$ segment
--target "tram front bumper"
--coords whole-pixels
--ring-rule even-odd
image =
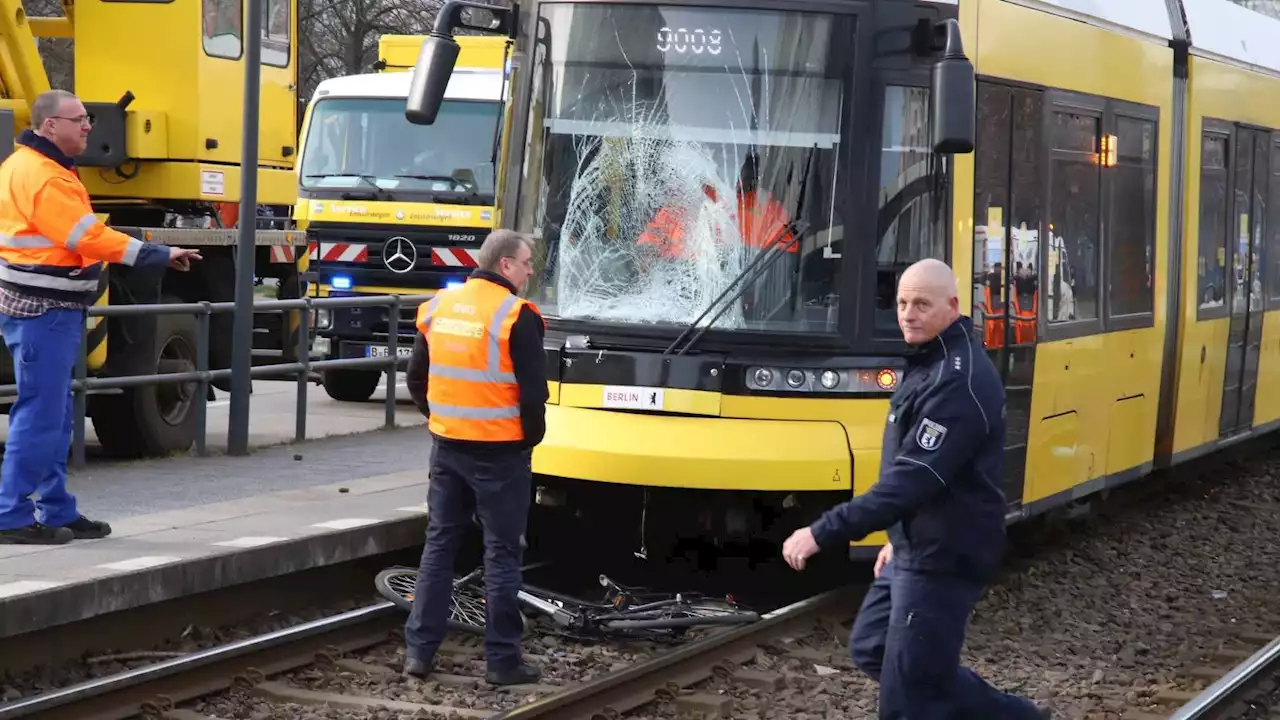
[[[853,470],[849,439],[844,427],[835,421],[795,421],[678,416],[547,405],[546,437],[533,454],[533,472],[540,475],[627,485],[734,491],[853,491]]]

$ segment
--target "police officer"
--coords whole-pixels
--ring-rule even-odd
[[[74,158],[85,151],[92,122],[82,103],[69,91],[51,90],[37,96],[31,106],[31,128],[20,133],[14,152],[0,166],[0,331],[12,357],[18,394],[9,416],[9,430],[0,477],[0,544],[63,544],[73,539],[106,537],[112,530],[106,522],[91,520],[80,513],[75,496],[66,489],[66,462],[73,429],[72,375],[85,327],[86,307],[95,301],[103,263],[110,262],[143,268],[188,270],[191,259],[200,259],[198,251],[145,243],[106,226],[95,216],[88,193],[75,171]],[[38,492],[40,521],[35,518],[36,505],[29,497]]]
[[[868,492],[830,509],[811,525],[796,531],[783,545],[784,559],[798,571],[820,547],[836,550],[875,531],[888,528],[891,543],[882,550],[875,567],[876,579],[865,598],[849,639],[855,665],[880,683],[880,719],[938,720],[965,717],[1010,720],[1048,717],[1048,711],[1024,698],[1000,692],[959,663],[968,619],[984,588],[998,573],[1005,537],[1002,472],[1005,431],[1003,386],[992,362],[972,333],[970,319],[959,314],[956,278],[943,261],[925,259],[906,269],[898,288],[898,320],[906,342],[913,346],[905,376],[892,398],[883,437],[880,479]]]
[[[516,595],[521,583],[522,542],[532,491],[531,454],[545,432],[545,405],[548,395],[543,346],[544,320],[535,305],[517,296],[532,273],[532,239],[506,229],[491,232],[480,248],[479,267],[460,288],[442,290],[418,309],[416,341],[407,374],[408,392],[427,419],[433,441],[428,498],[428,530],[406,634],[405,673],[422,679],[429,673],[445,631],[450,609],[455,555],[475,513],[483,527],[485,592],[487,681],[501,686],[537,681],[540,671],[524,662],[520,650],[523,621]]]

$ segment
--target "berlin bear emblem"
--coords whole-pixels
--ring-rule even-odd
[[[917,433],[917,442],[920,447],[925,450],[930,451],[937,450],[948,431],[946,427],[927,418],[923,418]]]

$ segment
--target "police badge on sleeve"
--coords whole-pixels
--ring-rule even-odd
[[[917,442],[920,447],[927,451],[937,450],[948,431],[946,427],[927,418],[923,418],[917,432]]]

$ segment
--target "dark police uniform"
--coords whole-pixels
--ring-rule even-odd
[[[906,374],[892,398],[883,437],[880,480],[866,493],[829,510],[810,527],[818,545],[832,549],[886,528],[895,552],[866,596],[849,639],[854,664],[880,683],[880,718],[909,720],[964,718],[1018,719],[1043,717],[1042,711],[1026,699],[995,690],[973,672],[959,666],[968,618],[984,587],[997,575],[1005,541],[1005,501],[1002,486],[1003,455],[1005,435],[1004,388],[993,364],[973,334],[970,318],[961,316],[938,336],[909,355]]]
[[[486,628],[485,643],[489,682],[506,685],[536,679],[537,672],[523,664],[520,649],[523,623],[516,595],[521,583],[522,546],[531,495],[531,454],[545,433],[545,403],[548,397],[543,346],[544,322],[535,305],[518,297],[512,284],[496,273],[476,270],[462,287],[441,291],[418,309],[418,333],[405,381],[410,395],[427,419],[433,440],[428,498],[429,525],[416,586],[413,609],[406,624],[406,656],[429,669],[445,633],[450,606],[455,556],[475,514],[483,527],[485,551]]]

